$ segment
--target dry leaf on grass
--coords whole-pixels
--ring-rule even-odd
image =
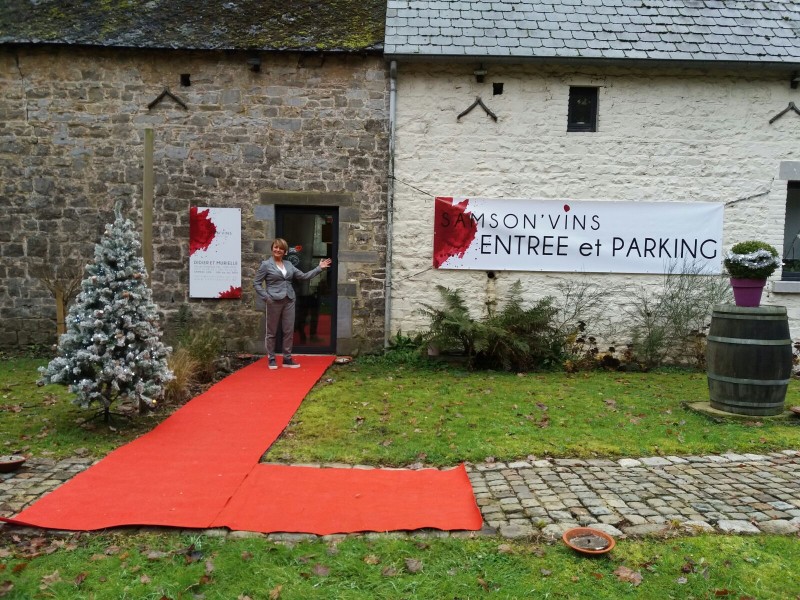
[[[57,570],[50,574],[51,575],[46,575],[42,577],[41,582],[40,589],[44,590],[45,589],[54,583],[61,581],[60,572]]]
[[[269,600],[279,600],[283,586],[281,585],[277,585],[276,587],[269,591]]]
[[[422,561],[416,559],[409,558],[405,559],[406,568],[408,572],[414,574],[422,571],[423,567]]]
[[[620,581],[632,583],[635,586],[639,586],[642,582],[642,577],[640,573],[629,568],[625,566],[619,566],[614,572],[614,573]]]
[[[379,559],[376,555],[368,555],[363,558],[363,562],[370,565],[375,565],[379,564],[380,560]]]

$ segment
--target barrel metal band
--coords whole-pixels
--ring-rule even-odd
[[[744,315],[725,313],[720,314],[715,312],[711,317],[718,317],[721,319],[744,320],[767,321],[787,321],[787,314],[771,315],[759,315],[754,319],[753,315]]]
[[[736,338],[717,336],[708,336],[707,339],[709,341],[732,344],[755,346],[791,346],[792,342],[790,339],[764,340],[760,340]]]
[[[758,380],[738,378],[729,377],[708,373],[707,376],[710,379],[727,383],[740,384],[744,384],[761,386],[788,385],[791,379],[779,380]]]

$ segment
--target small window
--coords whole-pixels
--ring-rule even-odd
[[[568,122],[567,131],[574,132],[593,132],[597,131],[598,88],[594,87],[570,87],[569,97],[568,118]]]
[[[191,86],[191,81],[190,74],[181,74],[180,77],[180,83],[182,87],[187,87]]]
[[[789,181],[788,183],[783,244],[783,255],[782,281],[800,281],[800,181]]]

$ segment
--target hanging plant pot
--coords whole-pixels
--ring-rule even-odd
[[[766,283],[766,279],[753,279],[731,278],[730,283],[733,290],[735,305],[742,307],[756,307],[760,306],[761,296]]]

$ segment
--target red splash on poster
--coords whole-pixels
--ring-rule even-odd
[[[198,250],[207,250],[214,239],[217,230],[216,227],[209,217],[209,210],[199,211],[197,207],[190,207],[190,255],[192,255]]]
[[[218,298],[223,299],[237,299],[241,297],[242,289],[241,287],[236,287],[232,286],[227,290],[223,291],[219,293]]]
[[[462,257],[474,240],[477,233],[477,224],[471,217],[471,213],[466,211],[470,200],[466,199],[459,203],[454,203],[452,197],[437,197],[435,203],[434,242],[434,252],[433,259],[434,267],[438,268],[449,258],[453,256]]]

